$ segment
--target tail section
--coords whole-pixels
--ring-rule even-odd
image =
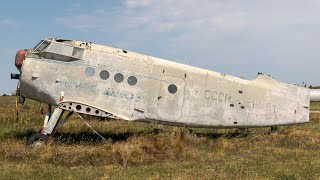
[[[310,89],[310,101],[314,102],[319,101],[320,101],[320,89]]]

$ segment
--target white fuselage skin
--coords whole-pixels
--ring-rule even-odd
[[[148,56],[125,51],[115,48],[77,41],[72,41],[67,45],[62,42],[57,42],[53,39],[46,39],[52,44],[47,48],[47,52],[39,55],[28,54],[22,68],[20,83],[21,95],[28,98],[54,105],[64,102],[75,102],[87,105],[108,112],[125,120],[158,121],[165,123],[199,127],[259,127],[291,124],[308,122],[310,101],[309,89],[279,82],[266,75],[260,75],[252,81],[230,76],[223,74]],[[60,46],[64,47],[59,52],[64,53],[71,48],[82,48],[83,54],[77,58],[66,59],[49,54],[57,50]]]

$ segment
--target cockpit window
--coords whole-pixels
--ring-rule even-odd
[[[50,43],[46,41],[43,40],[39,42],[33,49],[33,53],[40,53],[41,52],[48,47]]]
[[[44,40],[42,40],[32,49],[34,50],[44,42]]]

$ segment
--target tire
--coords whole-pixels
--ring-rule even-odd
[[[44,134],[38,133],[36,134],[34,134],[28,138],[27,142],[27,146],[33,146],[31,147],[40,146],[40,144],[43,144],[44,145],[48,139],[48,136]]]

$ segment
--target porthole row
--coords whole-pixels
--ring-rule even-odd
[[[99,75],[101,80],[108,80],[110,76],[110,73],[106,70],[102,70]],[[114,81],[118,83],[122,83],[124,80],[124,75],[121,73],[116,73],[114,76]],[[87,67],[85,70],[85,73],[87,77],[93,77],[95,74],[95,69],[91,67]],[[131,86],[132,86],[136,85],[138,80],[137,79],[135,76],[129,76],[127,80],[127,83]]]
[[[59,106],[61,109],[66,110],[74,111],[79,113],[91,115],[95,116],[108,117],[118,118],[107,112],[100,109],[83,104],[78,103],[74,102],[63,102],[65,103],[60,103]]]
[[[114,76],[114,81],[118,83],[122,83],[124,80],[124,75],[121,73],[116,73]],[[91,67],[87,67],[85,70],[85,73],[87,77],[93,77],[95,73],[95,69]],[[100,79],[105,80],[109,79],[110,75],[110,73],[106,70],[102,70],[100,73]],[[129,76],[127,80],[127,83],[131,86],[133,86],[137,84],[137,78],[134,76]],[[172,94],[174,94],[176,93],[178,89],[176,85],[174,84],[170,84],[168,87],[168,92]],[[91,111],[89,110],[87,109],[87,111]]]

